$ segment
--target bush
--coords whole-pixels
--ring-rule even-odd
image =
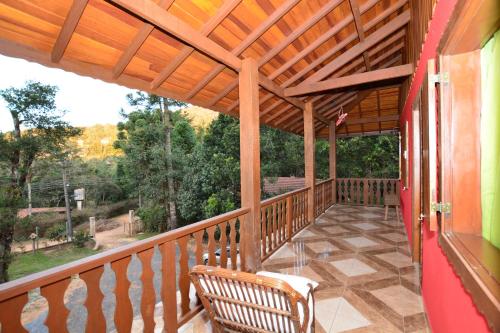
[[[66,232],[66,228],[65,224],[56,224],[51,227],[47,229],[45,233],[45,237],[53,241],[60,241],[65,240],[67,236]]]
[[[90,236],[88,233],[81,230],[74,233],[73,242],[75,246],[79,248],[83,248],[84,247],[86,242],[90,240]]]
[[[154,206],[140,208],[137,212],[137,216],[141,218],[145,232],[160,232],[165,230],[166,222],[166,213],[164,208],[155,204]]]

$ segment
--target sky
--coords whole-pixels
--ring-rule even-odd
[[[115,124],[123,119],[118,115],[121,108],[130,111],[125,95],[134,91],[118,85],[78,75],[58,69],[50,68],[20,59],[7,57],[0,55],[0,90],[13,86],[19,88],[23,86],[26,81],[31,80],[58,86],[59,90],[56,99],[57,107],[68,111],[64,119],[74,126],[88,126],[96,124]],[[9,131],[13,129],[12,120],[3,100],[0,97],[0,131]]]

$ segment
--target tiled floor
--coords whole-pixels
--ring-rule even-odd
[[[411,262],[403,224],[397,222],[394,213],[389,215],[389,221],[384,221],[384,208],[343,206],[334,206],[316,220],[316,223],[295,236],[292,242],[282,247],[262,264],[265,270],[304,276],[320,282],[315,292],[316,310],[316,332],[429,332],[420,294],[418,272]],[[203,313],[185,327],[184,332],[191,332],[196,327],[198,333],[202,322],[206,322],[206,317]]]

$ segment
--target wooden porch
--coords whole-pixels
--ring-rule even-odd
[[[303,276],[319,282],[319,287],[315,290],[316,313],[315,332],[430,332],[423,306],[420,290],[420,281],[418,269],[412,262],[405,231],[404,224],[397,221],[394,209],[390,213],[388,219],[384,220],[384,208],[371,206],[334,205],[316,219],[315,223],[308,226],[280,248],[263,262],[263,269],[275,272]],[[178,332],[212,332],[207,316],[202,312],[182,327]]]

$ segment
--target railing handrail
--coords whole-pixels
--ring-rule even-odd
[[[85,272],[102,265],[122,259],[131,255],[137,253],[150,249],[154,246],[178,239],[185,236],[218,224],[247,214],[251,210],[248,208],[242,208],[207,219],[139,241],[129,244],[124,245],[84,258],[75,261],[26,276],[0,285],[0,302],[1,302],[44,285],[48,285],[69,277],[73,275]]]
[[[283,199],[296,194],[308,191],[311,188],[309,187],[305,187],[293,191],[287,192],[283,194],[266,199],[262,201],[261,202],[261,207],[266,206],[267,206],[276,202]]]
[[[371,180],[393,180],[398,181],[401,179],[399,178],[368,178],[366,177],[362,178],[346,177],[348,178],[342,177],[337,177],[336,180]]]
[[[330,178],[319,182],[314,185],[317,186],[318,186],[332,181],[333,179],[334,178]]]

